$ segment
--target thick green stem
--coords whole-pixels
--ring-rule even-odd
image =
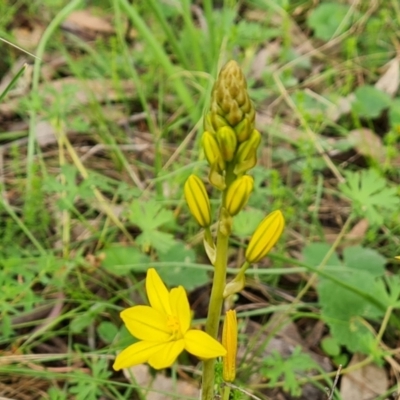
[[[218,340],[219,321],[220,321],[223,302],[223,294],[226,284],[227,262],[227,258],[229,241],[230,229],[223,229],[223,223],[225,227],[231,223],[225,220],[226,216],[221,205],[219,216],[218,231],[216,245],[216,255],[214,275],[206,324],[206,332],[214,338]],[[203,361],[202,399],[203,400],[214,400],[214,369],[215,359]],[[225,180],[228,187],[234,178],[233,169],[234,165],[227,164]],[[226,194],[226,189],[222,194],[222,200],[221,204],[223,205]]]
[[[206,325],[206,332],[214,338],[217,339],[218,335],[219,322],[223,303],[223,293],[225,286],[227,262],[227,255],[229,236],[226,235],[218,228],[217,241],[217,249],[215,265],[215,269],[209,307]],[[214,367],[215,359],[203,361],[202,400],[214,400]]]
[[[227,190],[222,192],[221,201],[221,207],[219,215],[218,229],[216,245],[216,255],[214,275],[206,324],[206,332],[214,338],[218,340],[219,321],[220,321],[223,302],[223,295],[226,284],[227,264],[227,259],[230,230],[225,228],[230,225],[231,221],[226,221],[226,214],[224,211],[223,206]],[[215,359],[203,361],[202,399],[203,400],[214,400],[214,369]],[[235,176],[233,172],[234,166],[234,162],[227,165],[225,178],[226,186],[229,187]]]

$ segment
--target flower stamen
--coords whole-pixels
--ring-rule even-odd
[[[179,321],[178,317],[174,316],[168,315],[167,320],[167,325],[169,329],[170,329],[173,336],[174,340],[177,340],[183,338]]]

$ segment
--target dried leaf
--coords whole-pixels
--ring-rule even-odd
[[[122,81],[120,83],[121,90],[115,90],[115,83],[111,80],[87,80],[83,81],[72,77],[68,77],[40,84],[38,92],[43,94],[43,96],[48,104],[56,102],[56,96],[66,90],[70,90],[71,87],[76,87],[75,100],[74,106],[78,107],[94,100],[98,102],[102,102],[106,100],[111,101],[117,101],[132,96],[135,91],[135,87],[132,81],[128,80]],[[0,114],[9,117],[18,111],[19,103],[19,98],[14,98],[4,103],[0,104]]]
[[[398,90],[400,81],[400,63],[398,58],[395,58],[388,63],[389,67],[386,71],[376,83],[375,87],[388,94],[393,98]]]
[[[345,97],[340,97],[337,102],[336,104],[331,107],[328,108],[327,113],[327,118],[334,122],[338,120],[342,115],[350,113],[352,105],[352,104],[355,100],[355,96],[352,92],[351,94]]]
[[[386,152],[381,139],[376,133],[369,129],[363,128],[350,131],[348,137],[354,145],[356,150],[362,155],[366,157],[369,157],[380,163],[384,161],[386,157]]]
[[[123,370],[124,375],[128,380],[142,388],[143,395],[145,396],[146,400],[174,400],[177,398],[177,394],[188,399],[192,398],[197,400],[199,396],[199,391],[197,387],[191,383],[180,380],[176,381],[159,373],[158,373],[154,379],[151,377],[149,366],[142,364]]]
[[[78,10],[71,13],[62,25],[62,27],[71,31],[76,31],[84,34],[93,35],[97,33],[106,34],[114,34],[114,29],[110,23],[104,18],[94,15],[91,10]]]
[[[367,400],[374,399],[386,392],[388,385],[388,381],[386,373],[384,369],[374,364],[369,364],[363,367],[343,376],[341,383],[340,393],[343,400]],[[350,367],[362,361],[366,357],[356,354],[355,354],[350,362],[349,367]]]
[[[346,245],[356,245],[360,244],[364,241],[365,235],[368,229],[369,225],[369,224],[368,220],[364,218],[359,221],[351,230],[345,237],[346,243]]]
[[[16,44],[28,50],[36,49],[39,42],[45,29],[45,26],[30,21],[30,26],[28,27],[24,26],[15,28],[12,32],[15,39],[15,44]]]

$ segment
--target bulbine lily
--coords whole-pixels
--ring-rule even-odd
[[[140,340],[127,348],[117,355],[113,368],[118,370],[146,362],[156,369],[161,369],[171,366],[181,352],[185,350],[201,359],[209,359],[226,355],[226,350],[219,342],[203,331],[190,329],[191,319],[191,312],[185,289],[181,286],[168,291],[155,269],[151,268],[147,271],[146,284],[146,290],[150,306],[139,305],[127,309],[121,312],[121,317],[130,333]]]

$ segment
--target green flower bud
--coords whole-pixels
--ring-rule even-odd
[[[244,76],[238,64],[234,61],[229,61],[222,69],[214,85],[212,92],[212,98],[210,110],[210,120],[216,132],[220,127],[228,125],[234,129],[237,125],[241,124],[244,119],[248,119],[247,135],[240,129],[240,141],[246,140],[247,136],[254,128],[255,111],[247,92],[247,84]]]
[[[254,181],[252,177],[248,175],[245,175],[233,181],[232,183],[228,188],[225,199],[225,207],[231,216],[234,216],[238,213],[244,208],[247,203],[254,186]]]
[[[201,227],[208,227],[211,223],[211,211],[209,198],[204,184],[197,176],[192,174],[189,177],[185,183],[184,188],[184,194],[189,208],[191,213]]]
[[[229,126],[229,125],[226,119],[220,115],[217,114],[217,112],[211,112],[211,114],[210,119],[214,130],[216,131],[220,128],[224,126]]]
[[[244,118],[241,122],[234,127],[234,130],[236,134],[238,142],[241,143],[248,139],[253,129],[252,125],[248,118]]]
[[[244,173],[255,166],[257,162],[257,150],[261,142],[261,134],[257,130],[253,130],[248,140],[247,140],[240,144],[235,159],[236,165],[234,171],[235,175],[240,175]]]
[[[214,135],[207,131],[204,131],[202,138],[202,143],[206,159],[211,167],[211,165],[216,165],[222,172],[225,168],[225,164],[217,141]]]
[[[236,151],[237,141],[236,135],[232,128],[228,126],[224,126],[219,129],[216,134],[216,138],[220,148],[222,156],[225,161],[231,161],[234,156]]]
[[[266,255],[277,242],[283,231],[285,223],[283,215],[280,210],[276,210],[263,219],[256,229],[250,241],[245,253],[245,256],[248,263],[256,263]]]
[[[203,121],[204,131],[207,131],[213,134],[215,134],[215,132],[211,119],[211,114],[210,112],[206,114]]]

